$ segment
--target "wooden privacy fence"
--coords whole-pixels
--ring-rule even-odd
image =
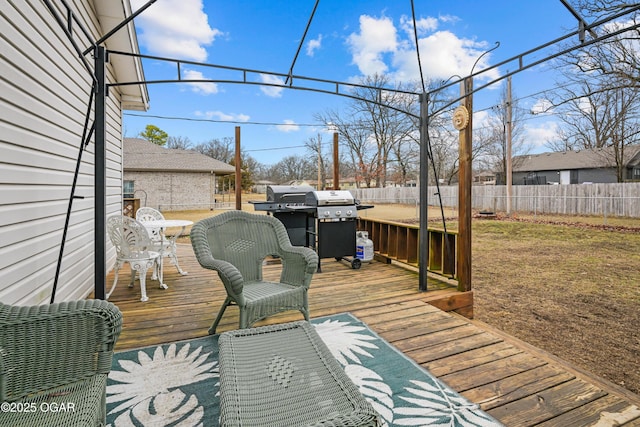
[[[417,267],[419,259],[419,226],[388,221],[358,217],[357,222],[357,230],[366,231],[373,242],[375,254],[388,262],[394,260]],[[427,270],[457,281],[457,265],[456,261],[457,247],[457,232],[447,230],[446,234],[443,230],[428,228],[429,253]]]
[[[512,185],[511,209],[515,212],[545,213],[552,214],[612,216],[640,218],[640,183],[611,183],[604,184],[539,185],[535,186]],[[350,190],[356,199],[367,202],[415,204],[419,204],[419,189],[415,187],[387,187],[385,188],[359,189]],[[477,185],[472,187],[472,208],[478,210],[486,210],[494,212],[506,211],[506,186]],[[458,190],[457,186],[443,186],[439,188],[443,206],[456,208],[458,204]],[[429,197],[428,204],[434,206],[440,205],[437,195],[438,188],[430,186],[428,190]]]

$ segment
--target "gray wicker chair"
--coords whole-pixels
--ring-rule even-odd
[[[254,214],[241,211],[231,211],[200,221],[192,227],[190,235],[196,258],[202,267],[217,271],[226,289],[227,297],[214,322],[209,330],[209,334],[215,334],[217,326],[228,306],[233,304],[238,305],[240,312],[239,329],[249,328],[259,320],[286,310],[299,310],[307,321],[309,316],[307,291],[318,263],[317,254],[309,248],[292,246],[284,226],[279,220],[271,216]],[[282,261],[282,270],[279,282],[263,281],[262,268],[264,259],[271,255],[278,256]]]
[[[0,399],[3,409],[0,413],[0,426],[39,426],[104,426],[106,421],[106,381],[111,368],[113,349],[122,327],[122,315],[118,308],[109,302],[98,300],[83,300],[36,306],[11,306],[0,303]]]

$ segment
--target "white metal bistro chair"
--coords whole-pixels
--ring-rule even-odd
[[[187,275],[188,273],[182,270],[178,262],[176,240],[178,235],[167,237],[165,234],[165,230],[161,227],[152,227],[144,223],[151,221],[164,221],[165,218],[161,212],[151,207],[140,207],[136,213],[136,219],[146,226],[154,246],[154,250],[158,251],[161,254],[162,258],[166,257],[170,259],[171,263],[176,266],[177,271],[182,275]],[[158,263],[157,270],[162,270],[162,259],[160,259]]]
[[[149,236],[147,229],[138,221],[132,218],[122,215],[116,215],[108,218],[107,223],[107,228],[110,239],[116,250],[117,255],[114,276],[114,282],[106,297],[109,298],[117,284],[119,270],[126,261],[130,264],[132,271],[129,287],[133,287],[135,279],[136,272],[138,272],[141,291],[141,301],[148,301],[146,290],[146,275],[149,269],[153,267],[160,256],[159,252],[152,250],[154,246]],[[162,283],[162,277],[160,277],[160,288],[167,289],[167,286]]]

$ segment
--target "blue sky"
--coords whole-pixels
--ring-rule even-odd
[[[145,113],[125,112],[124,131],[126,137],[136,136],[148,124],[154,124],[174,136],[187,137],[194,145],[214,138],[233,137],[236,126],[240,126],[243,150],[262,163],[273,164],[288,155],[305,153],[304,142],[325,130],[313,119],[314,114],[329,109],[338,109],[348,101],[342,97],[288,89],[282,90],[256,85],[194,83],[149,85],[150,109]],[[282,73],[288,73],[316,0],[159,0],[136,19],[140,51],[145,54],[213,64]],[[454,75],[467,76],[479,56],[500,41],[500,48],[482,57],[476,67],[477,71],[527,51],[575,30],[578,23],[559,0],[516,1],[440,0],[414,0],[423,71],[428,79],[445,80]],[[418,70],[411,24],[411,1],[356,1],[321,0],[293,70],[295,75],[346,82],[353,81],[366,74],[383,73],[398,81],[418,80]],[[529,112],[545,101],[539,92],[552,88],[556,81],[549,63],[513,76],[514,97],[521,98],[520,106]],[[525,121],[525,136],[535,151],[544,151],[543,143],[557,132],[553,117],[528,114]],[[487,113],[485,109],[496,104],[500,94],[499,88],[487,88],[474,96],[474,125],[481,124]],[[173,78],[177,73],[173,64],[144,60],[144,69],[147,79]],[[207,68],[184,65],[181,70],[185,78],[227,78],[232,75]],[[131,0],[134,11],[147,0]],[[490,79],[507,71],[507,67],[491,72]],[[323,133],[323,141],[329,143],[332,136]],[[259,81],[260,75],[250,74],[251,81]],[[475,85],[487,83],[480,79]]]

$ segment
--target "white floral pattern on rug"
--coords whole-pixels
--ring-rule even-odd
[[[118,383],[107,386],[107,403],[121,403],[108,412],[112,414],[125,410],[109,426],[116,427],[132,427],[137,425],[150,426],[164,426],[171,425],[188,427],[202,425],[204,412],[195,394],[187,396],[179,387],[207,380],[219,378],[218,362],[207,362],[210,353],[203,353],[200,346],[190,352],[190,343],[180,344],[170,344],[165,353],[162,346],[157,346],[151,358],[145,351],[138,351],[138,362],[130,360],[119,360],[118,364],[124,370],[112,370],[108,377]],[[179,345],[181,345],[180,350],[176,352]]]
[[[401,379],[404,384],[402,396],[398,396],[395,404],[393,390],[386,382],[381,369],[377,372],[362,365],[362,358],[375,358],[375,350],[380,349],[374,342],[383,340],[373,335],[365,326],[359,326],[353,322],[329,319],[315,325],[317,332],[335,357],[343,366],[348,376],[358,387],[360,392],[366,397],[388,425],[405,426],[441,425],[448,426],[481,426],[492,427],[501,425],[479,409],[478,405],[474,404],[450,389],[433,377],[428,376],[432,381],[424,381],[409,377]],[[404,362],[414,365],[418,370],[423,369],[402,356]],[[401,407],[397,404],[398,400],[404,402]]]

